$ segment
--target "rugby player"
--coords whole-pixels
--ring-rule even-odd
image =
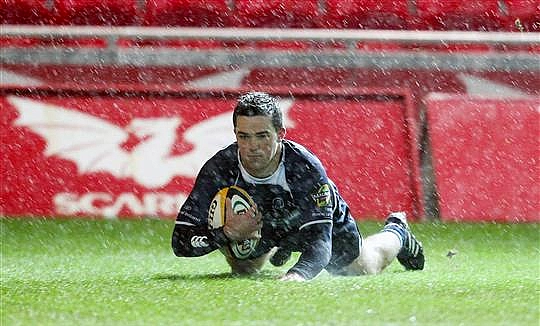
[[[283,115],[276,98],[266,93],[250,92],[239,97],[233,113],[233,124],[236,141],[210,158],[200,170],[191,193],[179,211],[172,236],[172,247],[175,255],[185,257],[202,256],[225,246],[233,241],[242,241],[248,238],[260,236],[256,246],[247,259],[238,259],[226,253],[226,259],[235,274],[250,274],[258,272],[268,259],[275,266],[283,266],[291,256],[291,252],[299,252],[298,261],[279,279],[295,281],[309,280],[315,277],[324,269],[334,275],[358,275],[379,273],[396,258],[408,270],[421,270],[424,266],[424,256],[422,244],[412,235],[404,212],[390,213],[381,231],[366,238],[362,237],[347,204],[340,195],[337,186],[329,179],[323,166],[317,157],[303,146],[285,138],[286,131],[283,122]],[[209,227],[208,216],[209,207],[214,195],[221,189],[234,185],[247,191],[256,204],[244,214],[234,214],[228,200],[225,226],[217,228]]]

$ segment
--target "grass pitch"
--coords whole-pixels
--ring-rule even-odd
[[[230,278],[228,266],[219,252],[197,258],[175,258],[170,248],[170,238],[173,222],[153,220],[120,221],[70,220],[23,220],[1,219],[1,325],[299,325],[540,325],[540,224],[456,224],[428,223],[411,225],[415,234],[425,244],[426,266],[423,272],[407,272],[395,261],[382,275],[358,277],[332,277],[325,273],[309,283],[280,282],[276,280],[291,264],[279,269],[268,264],[260,275],[246,278]],[[363,236],[379,231],[381,224],[374,222],[360,222]],[[446,257],[451,249],[457,255]]]

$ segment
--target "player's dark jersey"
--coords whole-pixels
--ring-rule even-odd
[[[280,166],[274,175],[264,180],[254,178],[248,175],[239,162],[238,155],[238,147],[235,143],[220,151],[205,163],[197,178],[193,189],[178,214],[171,244],[177,256],[200,256],[226,245],[228,241],[221,228],[211,230],[208,223],[208,212],[211,200],[220,189],[233,185],[243,188],[252,196],[263,216],[262,237],[250,258],[257,258],[276,246],[301,253],[299,260],[291,269],[309,279],[314,277],[324,268],[331,272],[339,273],[339,269],[349,264],[358,256],[360,237],[355,221],[350,214],[348,206],[339,194],[335,185],[328,177],[320,161],[310,152],[300,145],[284,139]]]

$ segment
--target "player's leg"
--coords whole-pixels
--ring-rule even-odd
[[[261,256],[254,259],[250,259],[240,260],[233,257],[227,253],[223,252],[227,262],[231,267],[231,273],[237,275],[249,275],[257,273],[261,270],[263,266],[273,254],[275,250],[272,250],[266,253]]]
[[[363,240],[358,258],[345,268],[347,275],[377,274],[381,272],[397,257],[400,263],[408,269],[413,270],[423,269],[424,263],[423,249],[421,243],[417,241],[408,226],[405,213],[391,213],[387,219],[384,228],[378,233],[370,236]]]
[[[357,261],[361,270],[362,274],[377,274],[383,271],[395,258],[401,247],[399,240],[393,235],[387,232],[383,232],[369,236],[366,238],[361,249],[360,255]]]
[[[379,232],[381,233],[374,234],[362,240],[359,256],[351,264],[344,268],[344,275],[351,275],[378,274],[391,263],[401,249],[401,242],[394,234],[387,232]]]

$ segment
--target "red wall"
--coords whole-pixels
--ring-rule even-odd
[[[449,98],[441,99],[431,99],[427,101],[429,131],[432,145],[434,169],[440,201],[440,211],[442,220],[477,221],[483,220],[514,222],[519,221],[540,222],[540,102],[537,98],[504,100],[468,98],[459,95]]]

